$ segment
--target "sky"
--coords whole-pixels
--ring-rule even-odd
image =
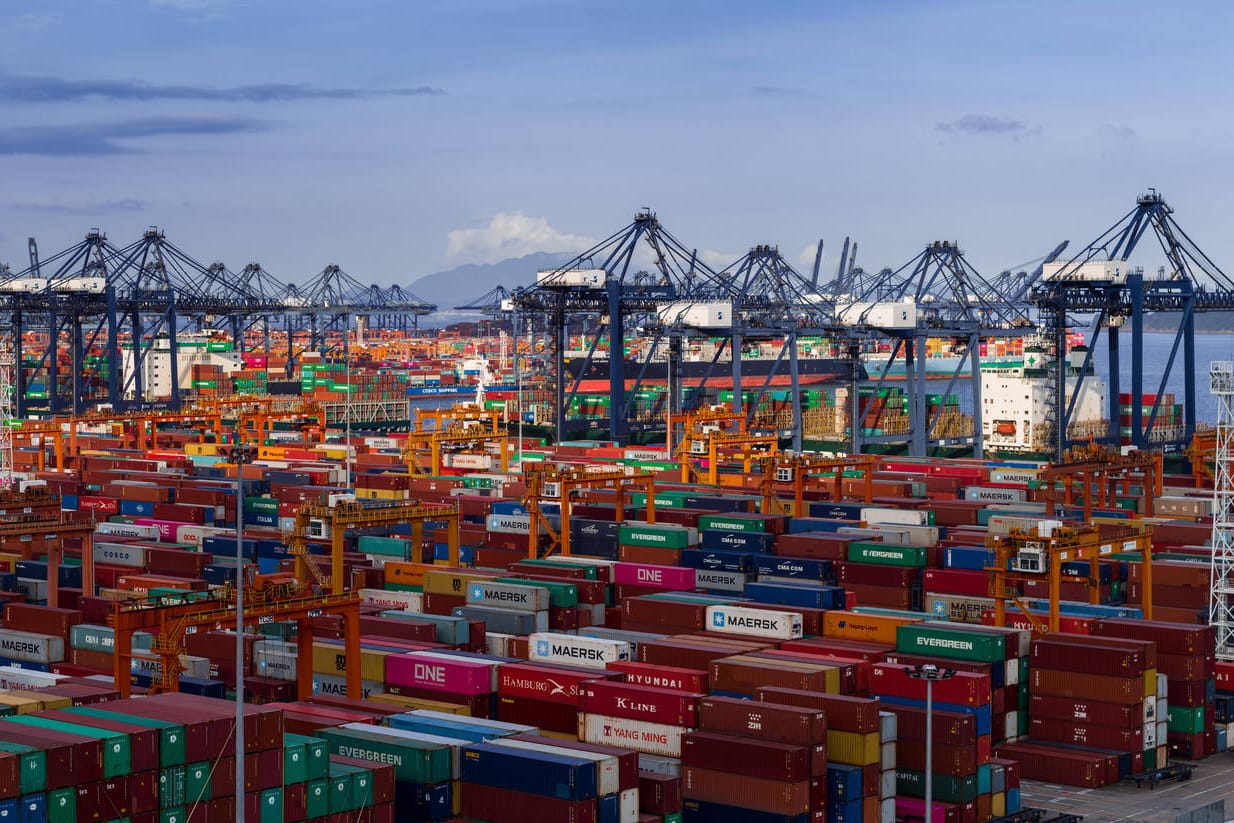
[[[24,269],[27,237],[36,237],[44,259],[97,227],[123,246],[154,225],[196,259],[238,270],[253,260],[285,282],[306,282],[332,262],[363,283],[408,285],[434,271],[541,251],[578,251],[622,228],[643,206],[653,209],[666,229],[710,263],[723,266],[757,244],[772,244],[805,272],[822,237],[833,270],[845,235],[858,241],[862,266],[898,268],[934,239],[958,240],[970,263],[988,277],[1040,257],[1064,239],[1076,250],[1117,221],[1150,186],[1164,193],[1182,227],[1227,271],[1234,271],[1234,236],[1224,229],[1234,204],[1232,5],[1220,2],[897,0],[838,2],[653,0],[0,0],[0,247],[0,260]]]

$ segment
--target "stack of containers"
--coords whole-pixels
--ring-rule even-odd
[[[758,701],[797,706],[824,711],[827,725],[827,820],[833,823],[868,820],[889,823],[895,819],[896,761],[898,746],[897,724],[894,716],[880,711],[880,700],[844,695],[831,695],[772,687],[759,689],[755,697]]]
[[[407,697],[442,701],[466,706],[474,717],[492,717],[496,706],[497,667],[494,661],[476,657],[450,655],[434,652],[409,652],[385,655],[385,692]]]
[[[1157,645],[1146,640],[1132,640],[1059,634],[1033,640],[1032,671],[1051,672],[1071,672],[1071,696],[1052,697],[1035,693],[1030,699],[1029,738],[1035,742],[1087,746],[1133,755],[1129,770],[1134,774],[1156,768],[1157,732],[1164,729],[1165,718],[1157,709]],[[1140,689],[1119,700],[1105,700],[1119,695],[1118,680],[1140,680]]]
[[[682,743],[681,789],[686,820],[702,823],[745,819],[741,815],[756,812],[766,816],[757,819],[804,821],[820,819],[827,808],[827,723],[822,710],[780,704],[705,696],[699,703],[699,731],[688,733]]]
[[[994,744],[1018,738],[1021,734],[1022,676],[1028,669],[1028,656],[1021,654],[1021,641],[1028,641],[1027,633],[990,627],[925,622],[897,627],[896,651],[886,657],[886,662],[912,666],[932,663],[941,667],[988,676],[991,690],[989,698],[991,716],[990,733]]]
[[[459,753],[469,740],[443,734],[428,734],[399,728],[360,723],[347,723],[339,726],[324,728],[317,733],[328,744],[331,754],[355,759],[360,761],[394,764],[393,793],[399,815],[424,820],[449,818],[456,810],[453,783],[459,777]]]
[[[623,524],[618,528],[618,559],[630,562],[673,566],[680,565],[681,552],[698,545],[698,528],[668,523],[653,524],[632,522]]]
[[[496,714],[499,720],[532,725],[548,731],[572,736],[578,733],[578,710],[581,684],[594,679],[614,676],[592,668],[513,662],[499,666],[497,688],[498,702]]]
[[[1159,748],[1168,745],[1169,754],[1184,759],[1197,759],[1217,752],[1216,721],[1216,631],[1215,627],[1156,621],[1117,619],[1103,619],[1093,623],[1093,634],[1099,637],[1148,640],[1156,645],[1158,673],[1163,677],[1167,704],[1167,735],[1164,742],[1158,734],[1157,764],[1165,765],[1166,753]]]
[[[597,761],[581,752],[570,753],[532,748],[518,748],[493,742],[466,745],[461,754],[461,812],[463,816],[496,823],[523,823],[532,819],[549,823],[587,823],[600,820],[601,767]]]
[[[951,677],[933,682],[933,709],[937,711],[972,715],[977,736],[989,738],[991,731],[991,691],[989,674],[955,670]],[[913,667],[899,664],[882,663],[873,665],[871,692],[878,695],[890,712],[902,707],[924,711],[926,707],[927,681],[912,676]],[[956,804],[962,807],[972,803],[975,810],[987,812],[981,819],[987,819],[992,804],[990,768],[986,765],[978,765],[975,774],[959,776],[935,772],[933,783],[933,798],[939,802]],[[897,766],[897,796],[925,797],[925,781],[924,770]],[[906,764],[914,763],[908,746],[904,746]],[[905,721],[912,735],[911,713],[905,712]]]
[[[622,748],[594,745],[582,742],[552,740],[529,732],[496,739],[490,741],[497,745],[526,751],[553,754],[590,760],[596,764],[598,781],[596,808],[597,821],[631,821],[639,819],[640,797],[637,753]]]

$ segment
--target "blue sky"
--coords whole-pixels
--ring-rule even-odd
[[[0,112],[0,260],[24,268],[27,236],[36,236],[45,257],[98,226],[122,246],[151,224],[203,263],[220,260],[236,271],[254,259],[283,280],[303,281],[332,261],[363,282],[404,284],[443,268],[537,251],[575,250],[622,227],[641,206],[651,206],[675,236],[721,265],[756,243],[773,243],[803,269],[819,236],[826,238],[832,267],[845,234],[856,238],[866,267],[899,266],[933,239],[955,239],[985,275],[1040,256],[1065,238],[1076,248],[1104,231],[1151,185],[1163,191],[1184,227],[1229,272],[1234,241],[1223,228],[1234,206],[1229,34],[1234,8],[1220,2],[763,2],[608,0],[274,2],[270,0],[6,0],[0,4]]]

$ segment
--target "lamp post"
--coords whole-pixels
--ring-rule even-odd
[[[924,823],[932,823],[932,801],[933,797],[932,782],[933,778],[932,759],[933,748],[932,729],[933,700],[932,695],[934,682],[950,679],[956,674],[955,670],[940,667],[934,664],[922,664],[905,670],[909,677],[926,681],[925,780],[925,804]]]
[[[237,473],[235,490],[236,508],[236,666],[235,710],[236,774],[235,796],[242,801],[245,795],[245,766],[244,704],[245,698],[243,677],[244,667],[244,593],[245,577],[244,573],[243,528],[244,506],[243,466],[252,461],[256,450],[253,446],[241,442],[234,445],[229,451],[229,459],[236,465]],[[243,823],[245,816],[242,802],[237,802],[237,819]],[[241,429],[237,434],[242,441],[246,433]]]

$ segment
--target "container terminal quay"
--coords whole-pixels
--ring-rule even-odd
[[[433,305],[402,286],[366,285],[333,263],[302,285],[281,281],[254,262],[239,271],[200,262],[158,228],[121,247],[99,230],[50,255],[31,239],[29,265],[0,272],[0,821],[175,821],[488,821],[492,823],[950,823],[1226,821],[1234,804],[1229,742],[1234,709],[1234,361],[1197,357],[1196,314],[1234,310],[1234,282],[1195,244],[1162,194],[1149,189],[1089,244],[1050,243],[1025,271],[982,276],[955,240],[933,241],[905,264],[866,272],[846,239],[836,265],[800,272],[764,243],[724,268],[709,267],[649,209],[574,260],[450,307]]]

